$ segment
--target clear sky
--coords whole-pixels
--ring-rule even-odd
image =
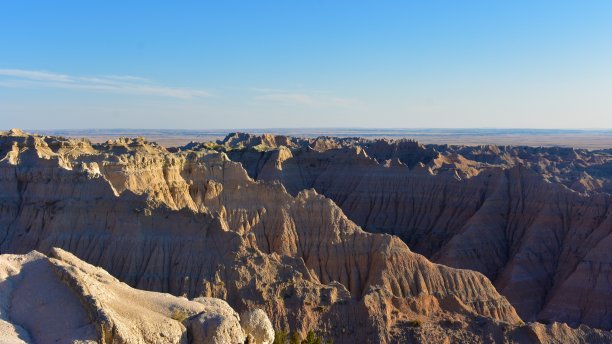
[[[193,128],[366,127],[405,128],[433,127],[566,128],[612,128],[612,0],[424,1],[84,1],[5,1],[0,3],[0,120],[3,128],[18,127],[29,129],[88,128]]]

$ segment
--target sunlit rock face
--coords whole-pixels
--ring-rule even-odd
[[[238,314],[260,308],[269,316],[274,329],[304,334],[311,329],[337,343],[376,342],[438,342],[442,341],[485,342],[492,338],[548,338],[559,333],[559,325],[523,325],[514,308],[482,273],[438,265],[411,251],[399,237],[365,232],[345,215],[341,207],[315,190],[287,186],[284,181],[253,181],[240,163],[232,161],[238,151],[219,152],[219,147],[199,145],[171,151],[142,139],[124,139],[93,145],[86,141],[11,132],[0,136],[0,186],[2,193],[0,204],[0,253],[24,254],[34,249],[49,255],[57,246],[94,265],[99,266],[132,287],[194,298],[203,296],[224,299]],[[275,154],[255,170],[296,177],[296,167],[290,163],[311,146],[293,139],[268,137],[254,142],[259,155]],[[346,158],[354,156],[357,162],[352,171],[371,168],[414,171],[429,179],[431,174],[424,162],[406,163],[392,157],[382,166],[361,147],[340,147],[335,153]],[[562,332],[584,341],[587,337],[607,339],[608,333],[586,328],[575,330],[563,327]],[[201,329],[211,317],[203,316],[186,325]],[[429,149],[423,159],[437,159]],[[422,159],[420,154],[410,153],[411,161]],[[422,147],[411,143],[407,146],[418,151]],[[448,245],[454,238],[439,240]],[[343,179],[353,179],[349,170]],[[448,175],[458,182],[456,173]],[[269,154],[267,147],[277,145]],[[313,178],[310,170],[304,178]]]
[[[291,139],[292,146],[262,150],[249,149],[249,142],[257,140],[253,137],[241,140],[229,136],[219,144],[232,160],[240,161],[251,176],[259,180],[279,180],[291,194],[312,188],[334,201],[350,219],[367,231],[397,235],[414,251],[445,265],[479,271],[492,280],[497,288],[513,305],[524,320],[564,321],[576,326],[582,323],[606,329],[612,329],[612,280],[610,276],[612,260],[612,188],[612,150],[591,151],[571,148],[541,147],[420,145],[409,140],[371,140],[344,138]]]

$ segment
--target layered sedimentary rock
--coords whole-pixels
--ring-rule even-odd
[[[189,144],[181,149],[197,149],[205,146],[241,156],[240,161],[247,159],[245,166],[250,175],[256,174],[260,171],[254,168],[263,161],[253,154],[242,154],[247,153],[272,151],[283,147],[295,152],[306,152],[311,151],[324,152],[357,147],[364,150],[367,155],[381,164],[399,163],[412,168],[420,164],[427,165],[434,174],[449,172],[456,173],[459,178],[467,178],[477,175],[480,171],[495,168],[509,168],[520,165],[535,172],[547,181],[564,185],[573,190],[583,194],[604,193],[612,194],[612,137],[610,141],[610,149],[592,150],[574,148],[552,147],[505,146],[487,145],[483,146],[423,145],[415,141],[403,139],[396,140],[386,139],[340,138],[330,137],[308,138],[295,138],[265,134],[261,136],[241,133],[233,133],[217,143]]]
[[[207,296],[225,299],[238,313],[260,307],[269,315],[275,328],[304,333],[310,329],[339,343],[413,341],[418,342],[516,340],[525,336],[537,342],[539,336],[550,339],[560,330],[581,343],[593,338],[603,342],[610,340],[608,333],[584,328],[576,331],[564,325],[523,325],[515,310],[481,273],[440,266],[411,251],[397,236],[365,233],[347,217],[334,202],[312,190],[303,190],[292,197],[279,182],[254,182],[239,163],[230,161],[226,154],[199,147],[172,152],[141,139],[123,139],[93,146],[87,141],[35,136],[14,131],[0,137],[0,187],[3,191],[0,206],[0,249],[2,253],[25,253],[35,249],[48,254],[52,247],[61,247],[89,263],[100,266],[132,287],[194,297]]]
[[[301,190],[313,188],[338,204],[351,220],[370,232],[395,234],[400,237],[411,249],[445,265],[479,271],[489,277],[526,320],[565,321],[575,326],[581,323],[606,329],[612,329],[612,197],[607,193],[611,180],[612,153],[608,151],[587,151],[561,148],[424,146],[412,141],[368,140],[347,138],[291,139],[292,147],[251,148],[250,142],[257,141],[254,137],[230,135],[216,147],[226,152],[231,159],[242,163],[251,176],[260,180],[279,180],[291,194],[297,194]]]
[[[211,298],[201,298],[190,301],[185,298],[165,294],[134,289],[119,281],[103,270],[83,262],[71,254],[60,249],[52,249],[49,257],[35,251],[22,255],[0,254],[0,342],[5,343],[197,343],[239,344],[245,341],[246,335],[240,324],[238,314],[224,301]]]

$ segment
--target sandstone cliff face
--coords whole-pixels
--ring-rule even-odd
[[[22,255],[0,255],[0,286],[0,340],[4,343],[216,343],[243,343],[247,335],[239,324],[240,319],[235,311],[222,300],[207,298],[190,301],[185,298],[134,289],[120,282],[105,271],[83,262],[71,254],[60,249],[52,249],[49,257],[35,251]],[[209,321],[197,321],[203,318]]]
[[[498,293],[485,276],[475,272],[437,265],[414,253],[396,236],[366,233],[346,217],[335,203],[310,189],[291,196],[279,182],[254,182],[239,164],[229,160],[226,154],[202,149],[173,153],[140,139],[124,139],[93,146],[87,142],[14,133],[2,136],[0,151],[5,155],[0,164],[0,187],[3,191],[0,207],[0,252],[25,253],[33,249],[48,253],[55,246],[68,250],[89,263],[100,266],[133,287],[193,297],[208,296],[223,298],[238,312],[261,307],[269,315],[275,327],[303,333],[311,328],[339,343],[417,341],[441,340],[483,342],[494,338],[511,340],[511,336],[534,326],[523,326],[513,307]],[[609,339],[605,333],[586,329],[582,333],[567,329],[579,342],[592,335],[604,341]],[[356,152],[365,165],[372,163],[363,152]],[[290,159],[288,151],[283,151],[279,159]]]
[[[250,175],[260,180],[279,180],[291,194],[297,194],[300,190],[312,188],[337,203],[351,220],[370,232],[396,234],[413,250],[445,265],[479,271],[494,281],[497,288],[511,302],[523,319],[530,320],[565,321],[575,326],[582,323],[606,329],[612,329],[612,281],[612,198],[606,191],[612,177],[607,168],[612,160],[612,155],[607,151],[593,152],[559,148],[422,146],[410,141],[379,141],[325,138],[294,143],[298,148],[272,148],[260,152],[248,148],[234,149],[229,145],[221,146],[232,160],[241,162]],[[588,177],[600,186],[590,188],[574,187],[574,175],[585,176],[589,170]]]

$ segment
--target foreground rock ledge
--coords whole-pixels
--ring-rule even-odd
[[[6,343],[204,343],[233,344],[244,343],[247,335],[256,336],[257,343],[270,343],[274,337],[274,332],[266,315],[259,309],[256,313],[260,320],[258,328],[249,322],[248,334],[241,328],[239,315],[223,300],[203,297],[192,300],[167,294],[134,289],[116,279],[102,269],[85,263],[66,251],[54,247],[49,258],[36,250],[24,255],[0,255],[0,342]]]

